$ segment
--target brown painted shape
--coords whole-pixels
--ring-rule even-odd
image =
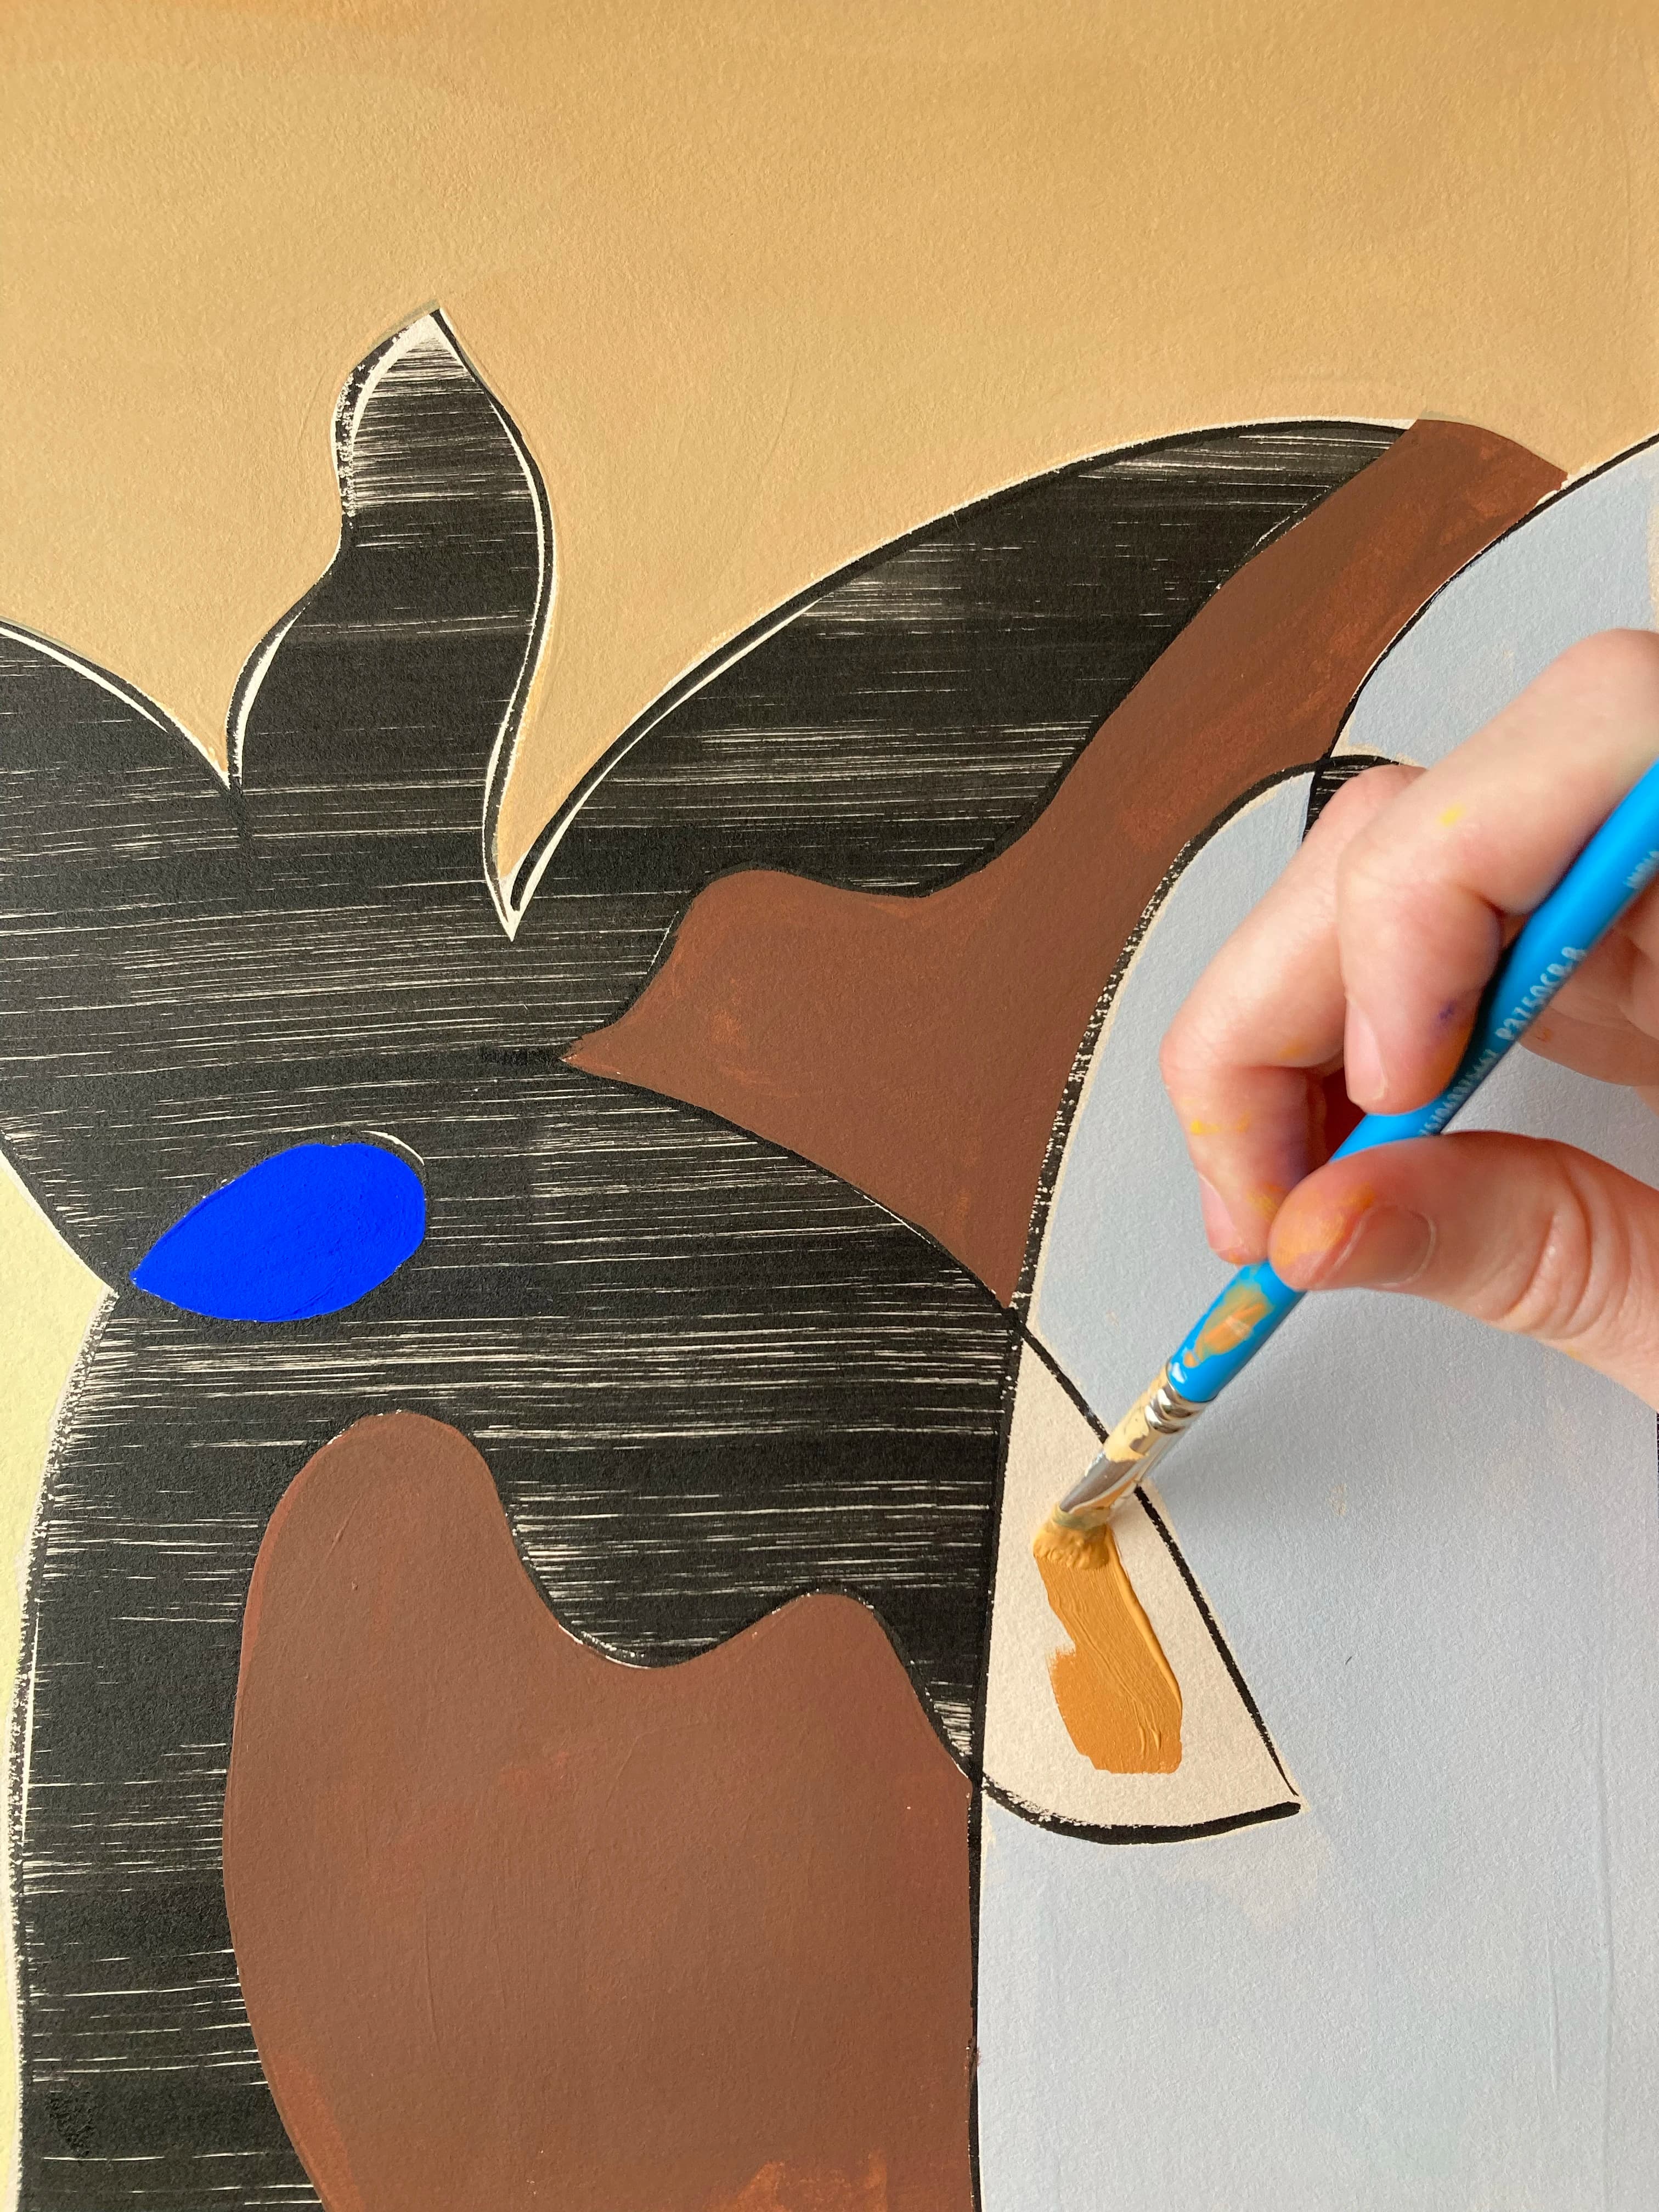
[[[264,1538],[249,1597],[225,1813],[224,1874],[238,1967],[264,2066],[290,2135],[330,2212],[447,2212],[550,2206],[566,2212],[969,2212],[971,2000],[968,1785],[939,1746],[881,1628],[863,1607],[833,1595],[800,1599],[713,1652],[662,1670],[622,1667],[568,1636],[526,1576],[483,1460],[446,1425],[402,1413],[362,1421],[315,1455],[287,1493]]]
[[[687,1100],[821,1164],[928,1232],[1008,1304],[1015,1293],[1043,1158],[1077,1048],[1124,945],[1182,847],[1258,780],[1321,757],[1359,684],[1383,648],[1441,584],[1561,481],[1561,471],[1499,436],[1458,423],[1425,421],[1249,562],[1213,595],[1086,746],[1048,808],[1017,842],[975,872],[921,898],[853,893],[775,872],[746,872],[715,881],[689,908],[668,959],[619,1021],[579,1041],[566,1056],[577,1067]]]

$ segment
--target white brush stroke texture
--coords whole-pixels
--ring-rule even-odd
[[[1415,1302],[1358,1292],[1309,1303],[1182,1444],[1162,1486],[1173,1528],[1308,1806],[1297,1818],[1188,1843],[1113,1847],[1067,1838],[986,1807],[979,1960],[981,2143],[986,2212],[1093,2212],[1104,2204],[1257,2212],[1564,2212],[1659,2203],[1659,1478],[1653,1414],[1608,1382],[1544,1350]],[[1197,856],[1169,896],[1122,983],[1073,1128],[1036,1287],[1035,1330],[1108,1419],[1142,1386],[1226,1274],[1205,1247],[1178,1127],[1157,1082],[1157,1042],[1194,975],[1295,849],[1305,778],[1242,811]],[[1634,1100],[1517,1053],[1478,1099],[1465,1122],[1562,1133],[1650,1178],[1659,1177],[1659,1127]],[[1410,708],[1424,759],[1503,702],[1496,677],[1440,714]],[[1554,533],[1538,569],[1509,552],[1517,601],[1547,593],[1565,540]],[[1528,679],[1532,610],[1510,609],[1509,685]],[[1450,595],[1486,589],[1476,564],[1441,602],[1458,666],[1468,648]],[[1369,709],[1354,749],[1407,750]]]

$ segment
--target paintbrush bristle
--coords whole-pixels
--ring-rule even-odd
[[[1062,1528],[1085,1529],[1106,1520],[1120,1499],[1136,1486],[1200,1409],[1171,1389],[1166,1367],[1158,1376],[1109,1432],[1099,1453],[1083,1478],[1065,1494],[1054,1510],[1054,1519]]]

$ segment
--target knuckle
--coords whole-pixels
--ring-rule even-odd
[[[1372,832],[1356,836],[1344,853],[1338,865],[1337,891],[1339,917],[1344,925],[1349,924],[1356,913],[1364,911],[1376,899],[1385,898],[1392,903],[1400,888],[1401,856],[1390,841]]]
[[[1366,769],[1341,783],[1323,807],[1310,834],[1309,842],[1350,841],[1364,830],[1381,811],[1417,780],[1423,771],[1401,764],[1386,764]]]
[[[1659,717],[1659,635],[1633,628],[1598,632],[1566,649],[1555,664],[1561,683],[1612,707]]]
[[[1195,1048],[1194,1026],[1183,1010],[1163,1036],[1158,1053],[1158,1067],[1164,1087],[1172,1096],[1189,1086],[1200,1073],[1204,1063]]]
[[[1504,1329],[1557,1345],[1570,1345],[1604,1335],[1616,1323],[1630,1294],[1632,1278],[1632,1247],[1627,1223],[1618,1207],[1607,1200],[1595,1165],[1568,1146],[1547,1146],[1549,1195],[1495,1289],[1497,1310],[1487,1316]]]

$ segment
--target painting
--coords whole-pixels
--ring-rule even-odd
[[[266,109],[310,85],[284,173],[340,183],[369,213],[322,246],[281,337],[228,321],[240,271],[204,287],[180,368],[125,322],[120,406],[195,380],[149,565],[112,573],[118,530],[47,542],[48,490],[66,515],[97,472],[30,446],[15,544],[0,565],[0,1141],[19,1371],[23,1589],[9,1760],[17,2203],[113,2209],[322,2205],[329,2212],[555,2203],[569,2212],[1024,2212],[1104,2202],[1314,2208],[1638,2203],[1659,2182],[1659,1495],[1653,1413],[1599,1377],[1436,1310],[1359,1292],[1314,1304],[1118,1516],[1109,1573],[1033,1553],[1032,1532],[1213,1288],[1178,1125],[1161,1097],[1157,1048],[1204,962],[1273,882],[1340,784],[1378,760],[1428,763],[1473,732],[1561,648],[1616,624],[1655,627],[1659,393],[1632,380],[1593,417],[1574,382],[1576,322],[1529,412],[1492,376],[1488,345],[1438,350],[1409,319],[1382,368],[1282,375],[1249,359],[1250,318],[1210,383],[1166,360],[1107,406],[1079,350],[1063,407],[1032,398],[1030,346],[1003,327],[985,423],[861,400],[872,454],[834,434],[865,387],[796,359],[772,418],[721,427],[720,346],[739,346],[731,295],[683,323],[672,363],[547,342],[554,298],[611,299],[615,270],[548,221],[554,181],[596,178],[641,237],[734,190],[699,266],[732,271],[735,234],[799,241],[834,196],[795,118],[800,204],[743,198],[768,156],[746,104],[739,157],[718,148],[637,204],[624,178],[688,34],[653,11],[572,10],[568,48],[525,9],[188,10],[210,97],[160,14],[112,9],[77,69],[85,98],[138,129],[141,80],[192,124],[183,191],[231,96]],[[738,5],[714,10],[673,97],[700,122],[819,67],[827,100],[854,117],[873,59],[939,66],[924,140],[965,115],[1060,112],[1062,64],[1108,81],[1097,27],[968,11],[949,40],[931,9],[832,31]],[[1487,1125],[1559,1133],[1659,1175],[1644,1109],[1540,1062],[1508,1066],[1480,1103]],[[374,173],[395,123],[429,152],[459,116],[479,166],[392,191]],[[43,98],[70,64],[47,10],[10,38]],[[1221,99],[1197,27],[1135,20]],[[1564,15],[1515,33],[1510,75],[1559,63]],[[209,405],[202,329],[255,367]],[[305,225],[253,185],[260,236],[300,255]],[[943,314],[953,405],[971,314]],[[367,120],[368,155],[325,128],[339,102]],[[803,328],[830,326],[830,277],[800,295]],[[1598,84],[1635,52],[1608,11]]]

